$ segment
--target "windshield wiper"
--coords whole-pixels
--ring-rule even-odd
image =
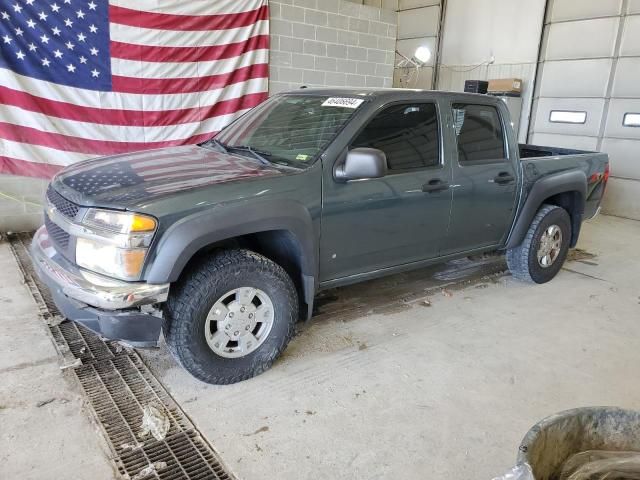
[[[207,146],[211,144],[212,144],[220,148],[224,153],[228,153],[227,146],[215,138],[212,138],[198,145],[201,146]]]
[[[211,139],[212,144],[213,142],[216,146],[220,147],[226,154],[228,151],[227,146],[215,138]]]
[[[233,150],[247,151],[253,155],[258,160],[265,165],[272,165],[272,163],[265,157],[273,155],[269,152],[254,149],[250,146],[246,145],[236,145],[232,146],[228,145],[226,147],[227,151],[235,151]]]
[[[257,159],[263,164],[272,166],[276,165],[285,169],[300,170],[300,167],[293,166],[287,163],[284,163],[280,161],[275,161],[269,160],[264,157],[271,157],[274,155],[270,152],[254,149],[253,147],[245,145],[227,145],[215,139],[209,140],[224,149],[225,152],[234,151],[232,150],[248,151]]]

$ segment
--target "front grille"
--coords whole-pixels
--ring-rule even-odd
[[[45,226],[47,230],[48,234],[50,238],[54,243],[58,250],[64,250],[68,247],[70,235],[57,225],[51,221],[47,215],[45,215]]]
[[[75,219],[76,215],[78,214],[79,208],[78,206],[66,199],[56,191],[49,185],[46,194],[49,201],[59,212],[68,218]]]

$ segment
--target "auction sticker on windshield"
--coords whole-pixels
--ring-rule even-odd
[[[322,105],[323,106],[338,107],[355,109],[359,107],[365,100],[355,98],[335,97],[331,97],[326,100]]]

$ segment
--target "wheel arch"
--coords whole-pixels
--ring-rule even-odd
[[[572,229],[572,233],[570,246],[574,247],[577,243],[582,223],[586,199],[587,181],[585,174],[581,171],[570,171],[539,179],[532,187],[523,206],[520,211],[504,248],[512,248],[518,246],[523,240],[531,223],[539,209],[545,204],[555,205],[565,209],[570,214]]]
[[[173,224],[161,237],[153,249],[151,257],[145,271],[145,280],[150,283],[169,283],[177,281],[185,270],[202,255],[207,254],[216,249],[229,248],[247,248],[268,258],[281,266],[291,277],[302,301],[307,304],[307,317],[310,317],[317,284],[318,258],[317,236],[311,215],[301,204],[286,202],[264,202],[258,205],[214,209],[186,217]]]

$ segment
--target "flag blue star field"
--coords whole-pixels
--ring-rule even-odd
[[[268,86],[268,0],[165,1],[149,0],[0,0],[0,173],[44,177],[49,177],[64,166],[86,158],[180,144],[198,143],[210,137],[239,115],[266,99]]]
[[[38,3],[34,0],[26,0],[24,4],[17,2],[8,4],[0,13],[1,18],[0,25],[0,67],[8,68],[19,74],[70,86],[107,91],[111,89],[111,72],[109,58],[109,40],[108,3],[99,1],[90,1],[83,5],[73,5],[71,0],[62,0],[50,4]]]

